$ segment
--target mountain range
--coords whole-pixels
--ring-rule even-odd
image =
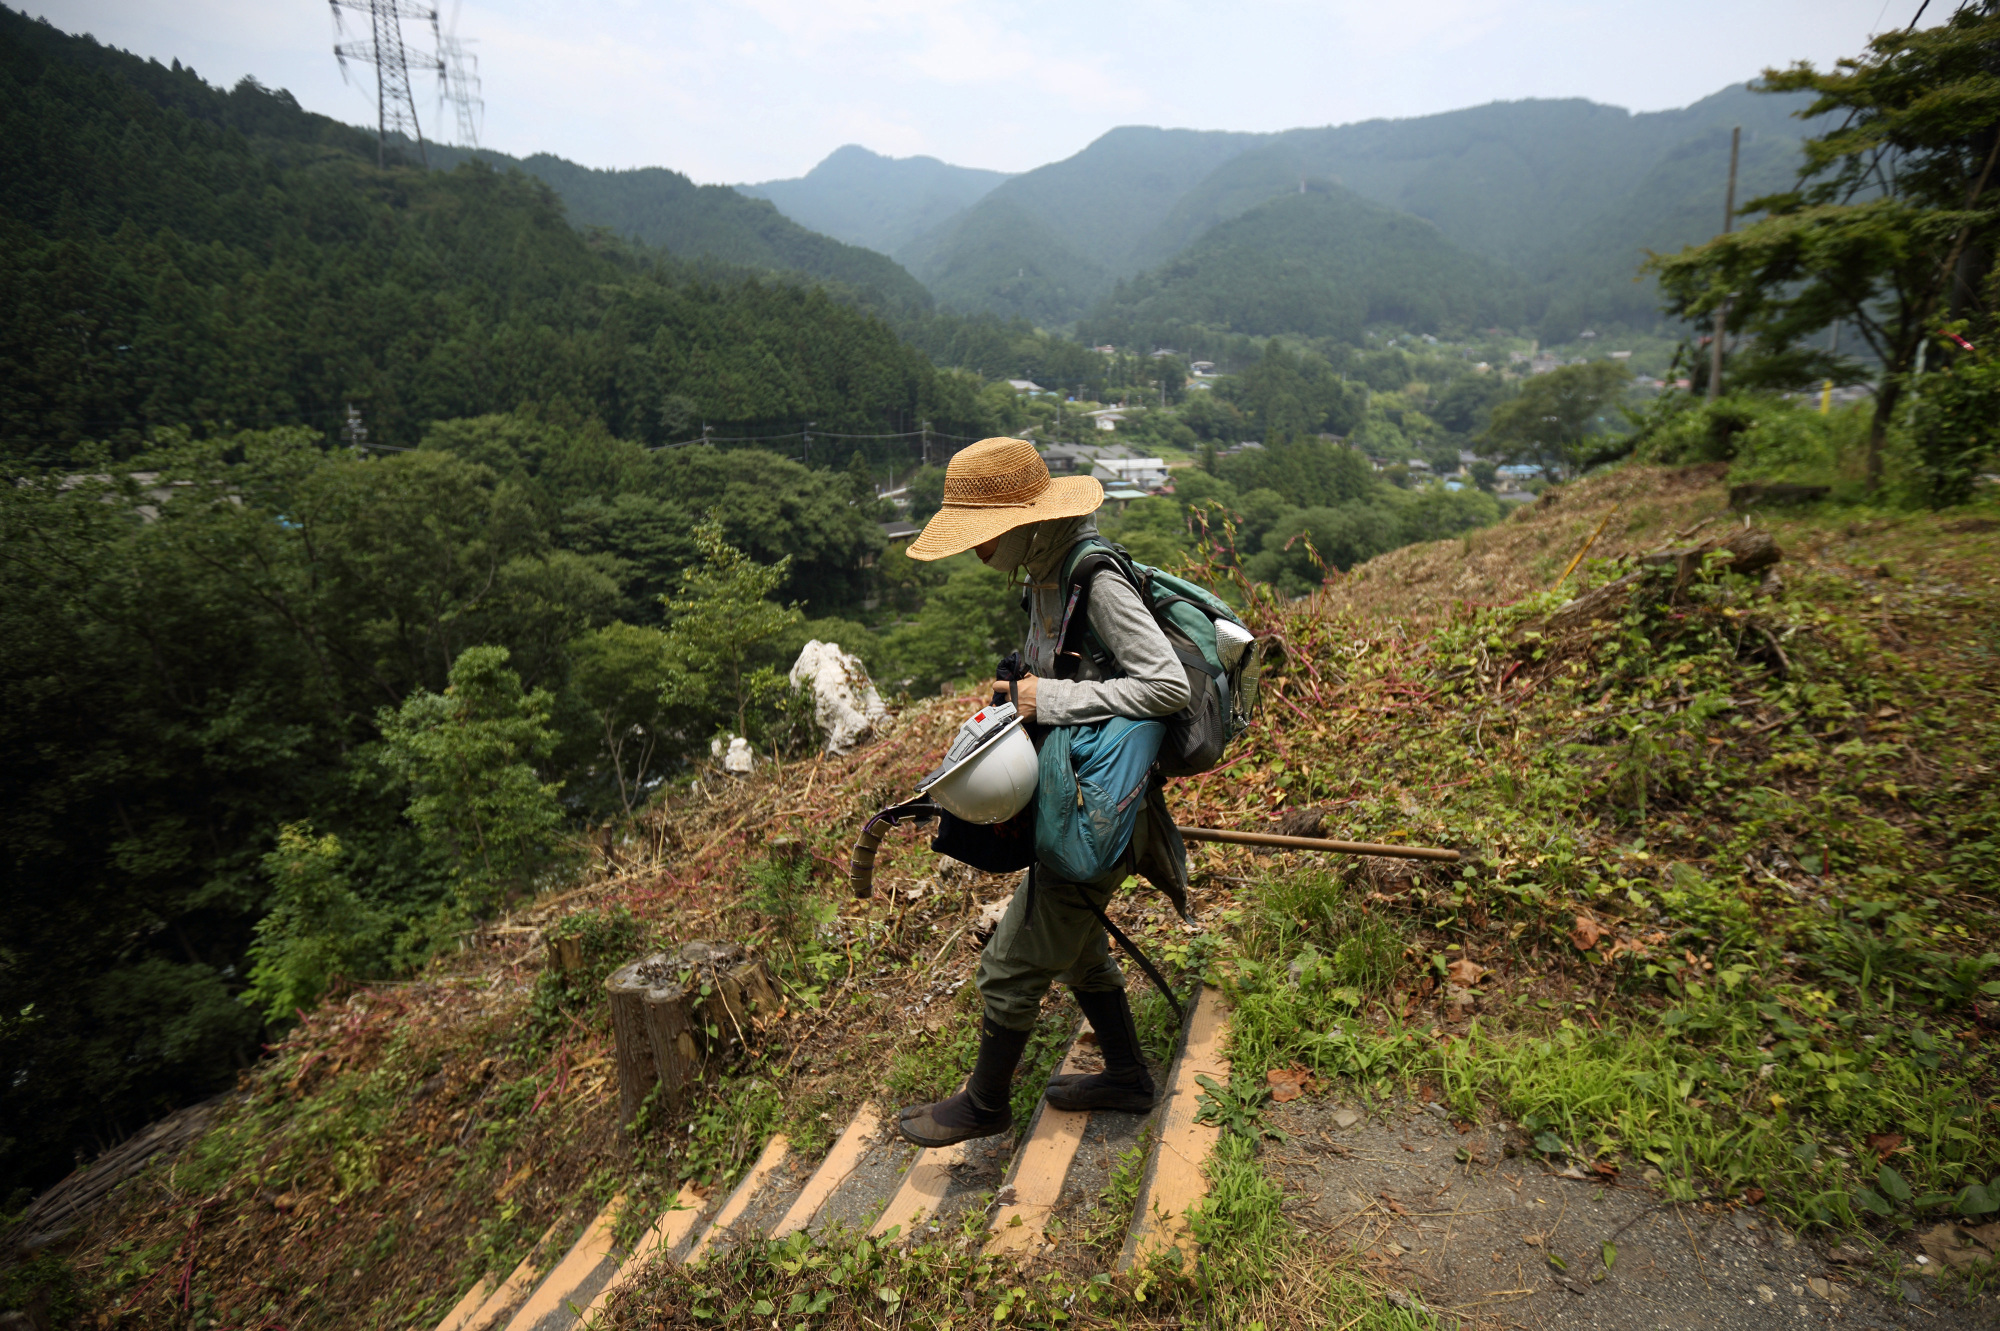
[[[1431,116],[1260,134],[1126,127],[1108,132],[1069,158],[1005,179],[923,158],[894,160],[846,146],[802,178],[739,187],[806,225],[887,250],[945,306],[1056,325],[1180,321],[1257,334],[1297,332],[1346,320],[1308,302],[1252,297],[1298,282],[1347,290],[1354,271],[1430,273],[1474,280],[1485,294],[1468,301],[1414,299],[1405,304],[1438,310],[1509,309],[1553,335],[1572,335],[1586,323],[1650,327],[1659,318],[1652,283],[1633,279],[1647,249],[1668,250],[1704,239],[1720,227],[1731,126],[1742,127],[1739,200],[1787,187],[1798,165],[1804,96],[1769,96],[1736,84],[1683,109],[1637,114],[1579,99],[1495,103]],[[1367,243],[1315,233],[1312,216],[1333,227],[1366,220]],[[1387,225],[1362,202],[1428,223],[1429,229]],[[1380,307],[1380,295],[1347,291],[1344,308]],[[1228,225],[1266,207],[1276,210],[1245,228]],[[1303,191],[1310,203],[1278,205]],[[940,219],[950,199],[969,200]]]
[[[1638,114],[1580,99],[1508,101],[1428,116],[1261,134],[1138,127],[1112,129],[1072,156],[1016,175],[842,146],[802,177],[736,186],[703,186],[670,169],[596,170],[545,153],[522,159],[480,149],[482,159],[538,177],[561,196],[571,217],[686,257],[801,275],[882,310],[906,328],[937,306],[1073,330],[1093,340],[1183,345],[1203,332],[1353,338],[1371,322],[1433,333],[1496,323],[1563,341],[1587,327],[1646,329],[1659,324],[1657,289],[1636,273],[1648,250],[1671,252],[1719,229],[1732,126],[1742,128],[1739,201],[1788,187],[1799,163],[1804,96],[1769,96],[1735,84],[1686,108]],[[449,169],[471,152],[430,144],[431,164]]]

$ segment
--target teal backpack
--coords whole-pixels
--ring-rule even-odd
[[[1151,566],[1134,562],[1122,547],[1088,538],[1069,554],[1064,566],[1065,605],[1057,650],[1086,653],[1108,674],[1117,670],[1112,657],[1090,630],[1085,610],[1091,578],[1101,569],[1112,568],[1138,590],[1187,673],[1191,699],[1188,708],[1161,719],[1166,726],[1156,761],[1163,776],[1192,776],[1217,766],[1230,740],[1246,728],[1254,712],[1265,639],[1250,640],[1228,665],[1216,631],[1218,623],[1231,624],[1242,642],[1250,636],[1242,621],[1228,605],[1199,585]]]

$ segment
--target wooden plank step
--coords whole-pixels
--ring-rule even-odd
[[[494,1331],[534,1285],[538,1271],[537,1257],[554,1239],[565,1222],[559,1217],[532,1247],[506,1279],[494,1287],[488,1277],[475,1286],[475,1292],[483,1286],[489,1291],[481,1302],[467,1315],[462,1312],[466,1299],[439,1324],[438,1331]]]
[[[701,1260],[713,1245],[741,1220],[762,1191],[787,1160],[789,1153],[789,1141],[782,1133],[773,1135],[750,1170],[691,1247],[684,1260],[687,1264]]]
[[[614,1249],[613,1236],[617,1218],[624,1205],[624,1194],[619,1194],[606,1204],[556,1266],[549,1272],[506,1326],[506,1331],[566,1331],[577,1323],[579,1313],[619,1268],[619,1256]]]
[[[690,1233],[702,1213],[703,1197],[684,1184],[673,1203],[639,1239],[631,1253],[610,1277],[583,1311],[579,1320],[586,1326],[607,1307],[612,1296],[636,1277],[656,1255],[672,1252]]]
[[[966,1162],[975,1146],[983,1144],[982,1138],[945,1147],[921,1149],[913,1159],[900,1185],[868,1234],[871,1239],[883,1239],[893,1227],[899,1230],[899,1240],[908,1241],[919,1227],[936,1214],[952,1184],[951,1169]]]
[[[437,1326],[436,1331],[463,1331],[475,1312],[483,1305],[496,1287],[492,1276],[481,1276]]]
[[[1183,1265],[1192,1265],[1196,1246],[1188,1236],[1186,1214],[1204,1198],[1208,1184],[1205,1168],[1220,1137],[1220,1126],[1195,1122],[1203,1089],[1196,1079],[1204,1074],[1220,1084],[1227,1084],[1231,1068],[1223,1053],[1229,1033],[1229,1011],[1222,993],[1211,986],[1199,992],[1170,1077],[1161,1111],[1160,1132],[1138,1194],[1133,1221],[1116,1269],[1122,1273],[1172,1248],[1181,1251]]]
[[[1090,1118],[1090,1113],[1058,1110],[1043,1100],[1039,1102],[1027,1138],[1016,1154],[1000,1196],[1006,1197],[1011,1186],[1013,1199],[1001,1205],[993,1218],[985,1253],[1029,1256],[1043,1246],[1048,1217],[1060,1198],[1066,1177]],[[1084,1045],[1074,1038],[1057,1075],[1084,1072]],[[1079,1030],[1088,1029],[1087,1021]]]
[[[885,1124],[874,1102],[865,1102],[771,1232],[769,1239],[778,1240],[809,1226],[838,1187],[852,1175],[877,1141]]]

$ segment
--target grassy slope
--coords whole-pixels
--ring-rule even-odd
[[[1144,895],[1123,902],[1125,922],[1180,966],[1205,965],[1238,1001],[1237,1073],[1252,1087],[1269,1065],[1306,1064],[1352,1095],[1424,1085],[1464,1115],[1534,1118],[1568,1153],[1655,1175],[1663,1190],[1723,1207],[1754,1186],[1785,1216],[1897,1235],[1915,1218],[1892,1194],[1867,1210],[1884,1187],[1867,1135],[1905,1135],[1888,1164],[1919,1198],[2000,1171],[1989,1043],[2000,1020],[1978,959],[1995,947],[2000,527],[1988,511],[1933,516],[1823,510],[1761,521],[1786,549],[1779,585],[1705,584],[1564,636],[1544,632],[1555,575],[1609,513],[1582,582],[1708,518],[1700,536],[1734,527],[1713,472],[1629,468],[1562,490],[1493,530],[1383,556],[1306,604],[1263,609],[1294,650],[1235,762],[1172,793],[1184,821],[1255,827],[1307,806],[1346,835],[1458,844],[1473,852],[1468,873],[1406,876],[1393,865],[1203,849],[1197,898],[1207,937],[1190,940]],[[490,929],[419,982],[371,990],[323,1008],[252,1074],[219,1128],[179,1160],[161,1160],[96,1221],[70,1258],[97,1309],[125,1309],[126,1325],[183,1325],[183,1300],[232,1324],[424,1325],[483,1269],[504,1268],[556,1219],[572,1225],[617,1186],[656,1200],[681,1176],[719,1186],[781,1125],[812,1152],[885,1077],[898,1098],[942,1089],[967,1057],[972,954],[958,939],[966,899],[994,900],[1001,883],[947,879],[909,837],[893,840],[874,903],[844,903],[843,847],[863,814],[908,790],[969,700],[913,708],[890,739],[850,759],[791,765],[713,794],[675,796],[583,887]],[[1368,1285],[1347,1257],[1288,1237],[1248,1139],[1231,1137],[1206,1232],[1222,1289],[1117,1291],[1088,1282],[1117,1241],[1108,1222],[1027,1283],[982,1263],[948,1234],[906,1258],[851,1247],[816,1265],[746,1253],[699,1277],[666,1272],[623,1307],[620,1326],[695,1325],[696,1309],[828,1295],[815,1325],[861,1325],[893,1285],[922,1313],[1050,1310],[1075,1293],[1107,1317],[1316,1325],[1368,1311]],[[650,940],[754,936],[785,972],[793,997],[762,1048],[633,1156],[614,1136],[597,974]],[[756,844],[786,827],[808,837],[821,873],[805,887],[757,868]],[[543,970],[542,928],[584,929],[591,972],[568,982]],[[1320,1304],[1275,1297],[1265,1273],[1310,1268]],[[1400,1315],[1376,1303],[1370,1327]]]

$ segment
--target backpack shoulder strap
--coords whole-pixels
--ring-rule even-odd
[[[1134,589],[1167,638],[1168,644],[1178,660],[1214,680],[1222,673],[1208,663],[1164,613],[1168,605],[1188,599],[1156,590],[1150,567],[1137,564],[1122,547],[1092,539],[1079,543],[1066,562],[1064,581],[1066,589],[1064,615],[1058,637],[1058,651],[1066,650],[1073,627],[1099,667],[1115,663],[1090,630],[1087,617],[1088,590],[1097,573],[1107,568],[1117,571]],[[1187,602],[1203,610],[1197,602]]]
[[[1095,538],[1090,538],[1078,543],[1066,558],[1063,572],[1064,610],[1057,638],[1058,652],[1068,648],[1073,628],[1085,638],[1093,656],[1102,665],[1107,656],[1088,631],[1087,608],[1089,589],[1098,572],[1107,569],[1115,570],[1129,581],[1145,600],[1146,588],[1131,560],[1120,548]]]

